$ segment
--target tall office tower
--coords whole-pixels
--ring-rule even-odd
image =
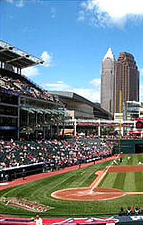
[[[101,84],[101,107],[110,113],[113,114],[113,97],[114,79],[115,63],[115,59],[111,48],[109,48],[103,59],[102,64]]]
[[[119,98],[121,92],[119,91],[122,91],[122,100],[123,102],[130,101],[139,101],[139,72],[135,61],[133,55],[129,53],[123,52],[124,53],[120,53],[119,57],[116,63],[115,70],[114,89],[114,111],[115,113],[119,113],[119,106],[120,96]]]

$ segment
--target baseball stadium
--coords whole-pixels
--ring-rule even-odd
[[[121,137],[121,135],[103,136],[98,136],[98,129],[99,123],[95,120],[97,127],[90,123],[89,117],[85,117],[88,126],[77,126],[71,136],[64,133],[68,121],[63,104],[57,95],[47,92],[20,73],[21,69],[26,67],[43,63],[40,59],[25,52],[1,40],[0,45],[0,62],[1,60],[0,76],[0,183],[1,192],[0,199],[0,224],[22,225],[35,224],[114,224],[122,225],[135,224],[143,224],[143,141],[141,136],[131,136]],[[78,96],[74,96],[73,102],[77,102],[86,108],[86,106],[97,114],[97,109],[101,117],[109,116],[106,112],[94,105],[90,102]],[[82,128],[89,135],[78,135]],[[35,223],[35,218],[42,218],[42,223]],[[128,123],[131,130],[134,123]],[[62,129],[62,137],[58,135]]]

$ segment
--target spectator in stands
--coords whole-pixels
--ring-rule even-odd
[[[132,211],[130,205],[127,209],[127,214],[128,216],[132,215]]]
[[[43,223],[42,218],[38,215],[36,215],[35,220],[36,225],[43,225]]]
[[[12,140],[7,142],[7,141],[0,140],[0,165],[1,169],[12,167],[22,166],[23,165],[27,165],[35,163],[44,162],[47,171],[52,171],[60,169],[58,168],[63,168],[68,166],[77,165],[88,162],[94,162],[99,159],[113,155],[112,154],[112,144],[107,141],[107,142],[96,139],[90,139],[82,138],[84,139],[71,140],[67,141],[63,140],[59,141],[55,139],[53,140],[46,140],[34,142],[22,141],[16,141]],[[24,180],[25,176],[22,175]]]
[[[59,102],[59,100],[57,96],[51,94],[47,91],[45,89],[45,91],[41,89],[34,84],[30,84],[28,80],[23,81],[22,78],[16,79],[15,79],[12,77],[3,76],[3,78],[0,74],[0,87],[6,91],[11,91],[15,93],[26,95],[36,98],[44,99],[45,100]]]
[[[122,206],[119,212],[119,216],[125,216],[126,214],[126,212],[123,208]]]
[[[136,206],[134,210],[136,216],[137,215],[141,213],[141,210],[139,206]]]

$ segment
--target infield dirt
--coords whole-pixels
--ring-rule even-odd
[[[54,192],[53,192],[51,196],[55,198],[67,200],[86,201],[97,201],[113,199],[121,197],[125,195],[142,194],[143,194],[143,192],[126,192],[122,190],[113,188],[104,188],[96,187],[96,183],[99,181],[106,169],[102,170],[104,171],[98,171],[96,174],[98,175],[96,179],[93,181],[89,187],[87,187],[64,189]],[[138,165],[126,166],[118,165],[116,166],[111,166],[108,170],[109,173],[116,172],[124,172],[122,173],[132,172],[143,171],[143,167],[142,165]],[[95,189],[94,187],[95,185]]]

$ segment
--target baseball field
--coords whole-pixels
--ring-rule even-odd
[[[7,189],[1,190],[1,197],[8,198],[13,197],[25,199],[28,201],[36,202],[40,204],[48,206],[48,210],[39,214],[45,216],[68,216],[107,215],[118,214],[121,207],[127,208],[129,206],[133,205],[134,207],[138,205],[143,209],[143,165],[138,165],[139,162],[143,162],[143,154],[132,154],[130,160],[127,159],[129,155],[125,155],[121,164],[116,158],[117,165],[113,164],[113,160],[100,163],[96,163],[85,167],[78,168],[75,170],[52,176],[42,179],[13,187]],[[34,216],[36,213],[13,204],[6,204],[2,201],[0,201],[0,213],[17,215],[18,214],[25,216]]]

